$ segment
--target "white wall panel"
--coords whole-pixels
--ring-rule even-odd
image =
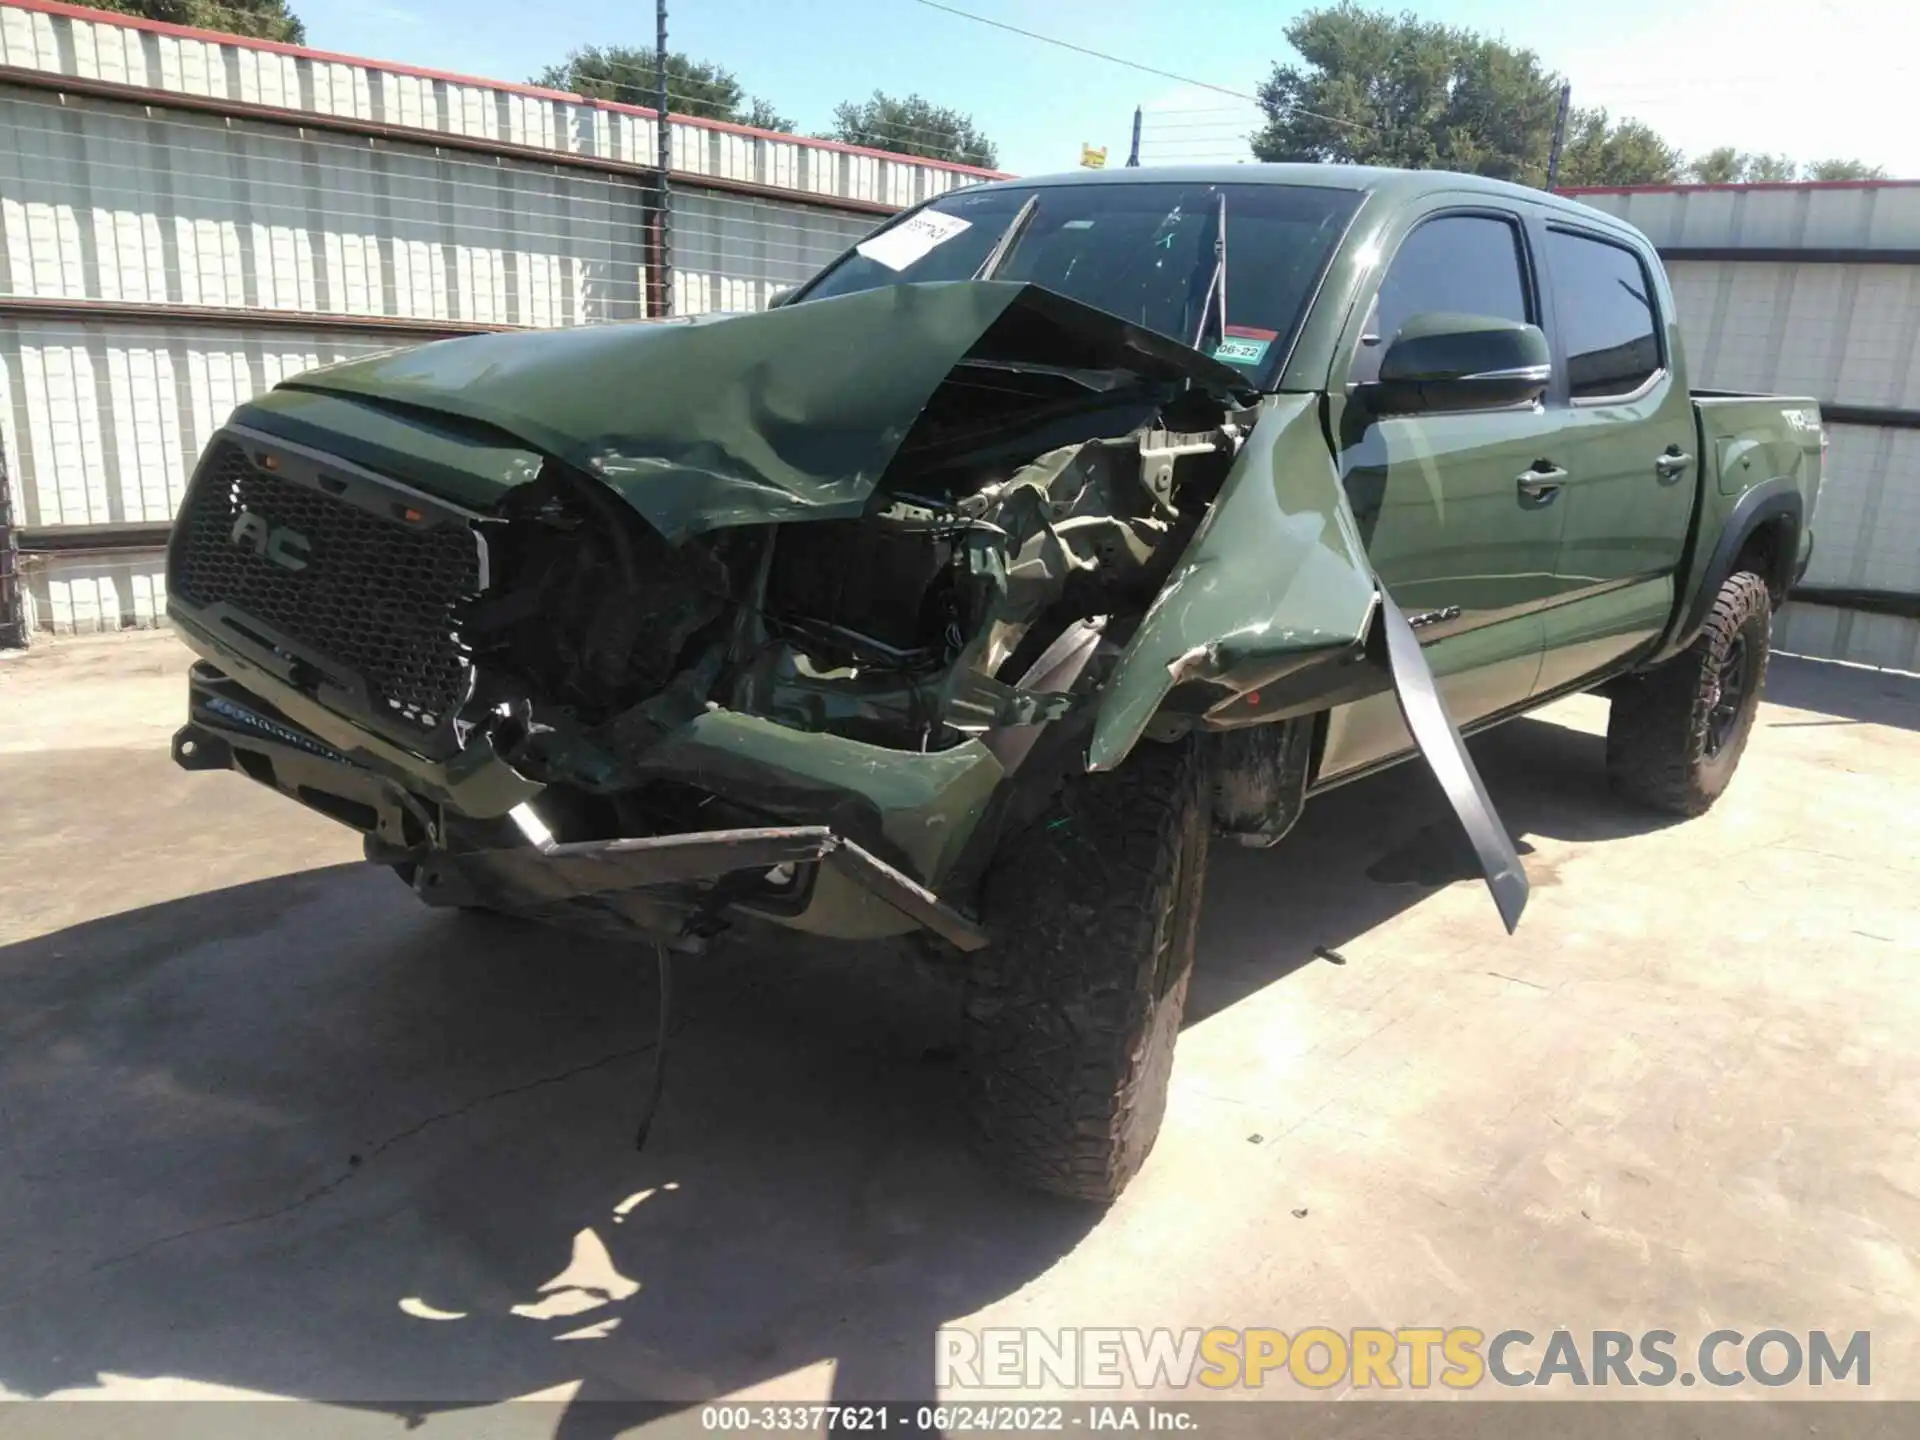
[[[213,35],[181,35],[116,17],[61,12],[14,3],[0,5],[0,64],[200,96],[651,164],[657,151],[652,113],[633,107],[585,102],[559,92],[474,78],[424,73],[378,62]],[[766,152],[804,150],[819,158],[846,153],[801,137],[775,138],[697,119],[673,119],[674,164],[690,173],[718,175],[834,195],[907,203],[992,173],[908,157],[859,157],[868,163],[848,169],[826,163],[804,181]]]
[[[1674,261],[1669,266],[1690,371],[1698,385],[1799,393],[1860,406],[1920,409],[1920,265],[1844,265],[1741,261]]]
[[[164,552],[157,551],[98,555],[57,554],[22,557],[30,627],[59,634],[82,634],[131,628],[152,628],[165,623]]]
[[[1577,193],[1574,198],[1627,219],[1661,247],[1703,247],[1912,249],[1920,232],[1920,181],[1881,183],[1696,187]]]
[[[1775,621],[1774,648],[1789,653],[1920,673],[1920,622],[1906,617],[1868,613],[1793,602],[1784,607]]]
[[[1668,262],[1691,376],[1702,387],[1811,394],[1831,406],[1920,411],[1920,267],[1907,263],[1874,264],[1730,259]],[[1577,198],[1630,220],[1661,247],[1920,251],[1920,184],[1862,184],[1803,187],[1721,187],[1587,194]],[[1829,587],[1920,594],[1920,430],[1830,422],[1829,462],[1813,518],[1815,547],[1806,583]],[[1779,617],[1779,645],[1797,653],[1907,669],[1920,667],[1920,621],[1793,603]]]
[[[4,368],[9,412],[1,416],[15,442],[10,451],[17,522],[26,526],[165,522],[171,520],[199,451],[237,404],[305,369],[390,348],[391,342],[377,338],[182,326],[132,326],[114,322],[40,322],[0,319],[0,368]]]
[[[714,310],[760,309],[774,291],[802,282],[882,222],[883,218],[840,214],[784,202],[753,199],[723,192],[700,192],[683,185],[675,188],[673,217],[674,307],[677,314],[699,314]]]
[[[12,141],[0,153],[0,294],[553,326],[639,317],[644,306],[643,192],[630,181],[522,162],[488,160],[336,137],[303,139],[282,127],[185,115],[155,116],[112,102],[77,100],[62,107],[35,93],[0,88],[0,128]]]

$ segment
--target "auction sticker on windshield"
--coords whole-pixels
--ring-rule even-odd
[[[1221,342],[1212,353],[1214,359],[1237,365],[1257,365],[1263,360],[1270,345],[1277,337],[1277,332],[1260,328],[1229,325]]]
[[[933,249],[969,228],[971,221],[933,211],[924,211],[855,246],[858,254],[900,272],[921,259]]]

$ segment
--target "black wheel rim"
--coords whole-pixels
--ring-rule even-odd
[[[1738,732],[1751,678],[1750,652],[1744,635],[1734,634],[1717,670],[1717,693],[1708,717],[1706,758],[1717,758]]]

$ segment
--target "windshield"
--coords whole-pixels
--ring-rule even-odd
[[[994,279],[1037,284],[1190,345],[1200,328],[1216,263],[1215,236],[1223,191],[1227,220],[1226,327],[1216,342],[1218,314],[1209,326],[1211,353],[1259,382],[1282,361],[1328,259],[1361,197],[1360,192],[1297,186],[1144,182],[965,190],[945,196],[874,233],[821,274],[799,299],[821,299],[891,284],[962,280],[975,276],[1004,236],[1009,242],[994,267]],[[1018,227],[1013,224],[1030,200],[1034,206]]]

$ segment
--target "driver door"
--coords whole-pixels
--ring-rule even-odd
[[[1537,284],[1519,215],[1478,207],[1427,215],[1406,233],[1387,261],[1377,292],[1344,346],[1345,374],[1336,373],[1333,420],[1343,483],[1376,573],[1420,635],[1450,715],[1461,726],[1524,702],[1535,687],[1545,647],[1544,611],[1555,594],[1555,564],[1566,510],[1551,483],[1563,413],[1551,388],[1545,402],[1491,409],[1372,418],[1344,401],[1340,384],[1371,381],[1401,324],[1416,314],[1443,312],[1541,324]],[[1387,693],[1335,711],[1330,721],[1322,775],[1365,769],[1413,748],[1394,697]]]

